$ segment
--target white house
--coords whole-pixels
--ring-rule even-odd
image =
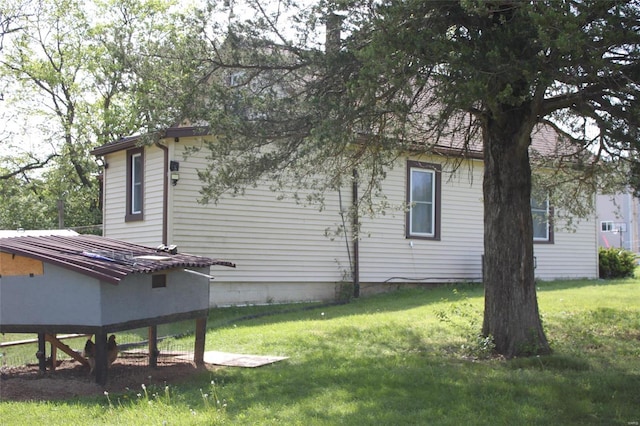
[[[181,250],[200,255],[228,259],[238,266],[233,270],[216,270],[210,293],[210,306],[335,299],[352,284],[363,292],[396,287],[406,283],[420,284],[456,281],[481,281],[482,275],[483,234],[482,155],[477,152],[466,158],[463,166],[454,170],[442,156],[406,156],[399,158],[382,185],[390,205],[397,206],[374,218],[360,216],[361,238],[329,238],[325,231],[343,224],[341,213],[352,201],[352,187],[327,195],[324,209],[296,204],[293,200],[281,200],[265,185],[248,189],[243,196],[223,198],[218,204],[202,205],[197,202],[201,185],[196,170],[205,168],[205,158],[184,155],[186,148],[202,143],[209,135],[196,127],[176,127],[165,130],[158,143],[143,146],[139,137],[130,137],[97,148],[92,153],[104,159],[104,236],[146,245],[175,244]],[[544,203],[534,206],[535,235],[536,276],[545,280],[564,278],[594,278],[598,276],[596,217],[581,220],[570,230],[553,221],[553,207]],[[555,137],[542,133],[535,136],[544,143],[553,144]],[[414,205],[408,213],[401,207],[408,203]]]
[[[629,191],[612,194],[599,194],[597,197],[597,213],[599,246],[604,248],[617,247],[623,248],[632,251],[636,253],[640,252],[640,229],[639,225],[640,215],[640,200]]]

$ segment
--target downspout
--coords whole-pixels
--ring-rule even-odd
[[[630,193],[632,209],[631,216],[632,228],[629,233],[632,241],[631,249],[634,253],[638,253],[639,249],[638,236],[638,205],[636,197],[631,194]]]
[[[356,169],[353,170],[352,195],[353,210],[352,214],[353,250],[353,272],[354,298],[358,298],[360,294],[359,259],[359,220],[358,197],[358,173]]]
[[[162,217],[162,244],[167,245],[168,243],[168,188],[169,158],[169,148],[156,141],[155,145],[163,151],[163,184]]]
[[[352,196],[352,204],[353,210],[352,214],[353,250],[352,276],[353,280],[353,297],[358,298],[360,293],[359,272],[359,238],[358,203],[357,170],[353,169]],[[341,27],[344,17],[331,11],[326,17],[325,54],[334,56],[339,54],[341,46]],[[347,253],[349,252],[348,241],[345,228],[345,238],[347,245]],[[344,81],[340,84],[344,87]],[[342,204],[340,207],[342,212]],[[344,216],[343,218],[343,226],[344,224]]]
[[[595,217],[596,226],[594,226],[595,230],[595,246],[594,250],[595,256],[594,255],[595,265],[595,279],[599,278],[600,274],[599,256],[600,240],[600,235],[604,235],[601,231],[599,223],[600,218],[601,219],[598,208],[598,196],[595,191],[593,195],[594,199],[594,209],[595,213],[594,217]]]
[[[163,151],[163,166],[162,217],[162,245],[168,245],[168,189],[169,167],[169,148],[156,141],[155,145]],[[152,325],[148,327],[148,342],[149,366],[153,368],[157,368],[157,363],[159,352],[157,344],[157,338],[158,334],[157,325]]]

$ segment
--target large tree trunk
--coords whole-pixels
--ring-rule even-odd
[[[483,183],[484,203],[484,269],[485,305],[483,335],[493,337],[497,352],[509,358],[516,356],[548,353],[550,349],[541,324],[536,296],[533,251],[533,227],[530,203],[532,178],[528,152],[531,130],[523,121],[523,116],[511,116],[499,122],[489,119],[484,129],[484,179]]]

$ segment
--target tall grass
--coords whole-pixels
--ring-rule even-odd
[[[539,283],[538,296],[544,325],[555,352],[550,356],[505,360],[488,356],[492,343],[478,336],[482,319],[483,291],[479,285],[458,285],[429,290],[403,290],[396,293],[360,299],[346,305],[312,308],[296,306],[279,307],[280,313],[261,317],[267,308],[241,308],[212,310],[206,350],[289,356],[286,361],[255,369],[225,368],[196,376],[181,384],[158,388],[142,387],[117,394],[59,402],[35,403],[0,403],[0,424],[33,424],[44,421],[50,424],[165,424],[169,425],[250,424],[324,425],[433,424],[437,425],[556,424],[609,424],[632,425],[640,423],[640,281],[633,279],[610,281],[566,281]]]

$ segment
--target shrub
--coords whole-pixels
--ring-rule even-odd
[[[630,251],[617,248],[599,248],[599,276],[604,279],[628,277],[633,276],[636,265],[636,255]]]

